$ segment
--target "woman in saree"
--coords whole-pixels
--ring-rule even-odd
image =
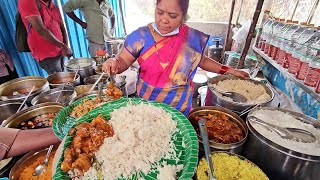
[[[125,42],[124,46],[116,57],[108,59],[103,65],[103,70],[109,73],[117,74],[126,70],[137,60],[140,66],[137,87],[137,95],[142,98],[151,101],[163,102],[175,108],[187,116],[191,109],[193,93],[193,79],[198,67],[208,71],[223,74],[227,72],[239,77],[248,78],[248,74],[242,71],[227,67],[220,64],[204,55],[204,51],[206,47],[209,36],[202,32],[189,27],[183,23],[185,21],[189,4],[189,0],[157,0],[155,14],[155,22],[139,28],[127,36]]]

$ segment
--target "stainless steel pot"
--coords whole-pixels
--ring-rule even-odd
[[[19,180],[20,175],[22,172],[26,167],[31,165],[36,162],[37,159],[41,157],[45,157],[48,150],[48,148],[44,148],[46,149],[36,150],[32,151],[26,154],[20,159],[15,164],[10,171],[9,178],[11,180]],[[56,151],[58,147],[58,144],[54,145],[52,152],[53,151],[50,155],[50,156],[54,156]],[[24,177],[22,178],[31,179],[35,177],[33,177]],[[51,167],[50,170],[52,169]]]
[[[96,64],[96,62],[91,58],[76,58],[68,61],[67,62],[65,65],[68,72],[74,72],[76,71],[78,66],[80,67],[79,70],[80,77],[81,83],[87,77],[94,75],[94,68]]]
[[[123,46],[125,39],[126,38],[121,38],[111,37],[113,38],[109,38],[106,42],[106,44],[107,52],[111,55],[109,56],[117,55],[120,51]]]
[[[241,79],[240,77],[221,75],[212,78],[208,80],[208,90],[207,92],[205,105],[209,106],[216,105],[229,109],[233,111],[238,112],[240,113],[257,105],[258,104],[250,104],[246,103],[232,102],[225,99],[218,95],[211,87],[212,84],[215,84],[221,81],[229,79]],[[266,91],[271,97],[267,102],[260,104],[261,105],[267,104],[269,102],[274,99],[274,92],[267,86],[261,82],[250,79],[246,80],[249,81],[253,83],[258,85],[258,84],[263,86],[264,87]]]
[[[47,81],[48,81],[51,88],[56,88],[62,86],[67,83],[71,83],[72,85],[76,86],[80,84],[80,75],[78,74],[77,73],[76,78],[74,81],[75,72],[58,72],[53,74],[52,74],[47,77]]]
[[[314,180],[319,179],[320,175],[320,156],[314,156],[296,152],[289,149],[283,147],[275,143],[264,137],[254,129],[249,121],[247,121],[249,132],[249,136],[246,144],[244,150],[243,155],[256,164],[267,174],[270,179],[293,180]],[[300,118],[298,119],[306,123],[312,124],[316,128],[320,129],[320,123],[316,120],[312,118],[302,114],[284,109],[277,108],[271,107],[259,107],[251,111],[249,115],[261,109],[266,110],[276,110],[284,112]]]
[[[59,87],[54,89],[52,89],[37,96],[32,99],[31,104],[33,105],[50,102],[58,102],[64,105],[68,105],[70,100],[75,97],[76,97],[76,93],[73,87],[71,86],[67,86],[63,87]]]
[[[92,85],[99,79],[100,75],[91,75],[93,76],[86,77],[84,80],[84,84],[87,85]],[[106,75],[103,75],[99,82],[106,83],[107,83],[108,77],[110,76]]]
[[[56,113],[60,111],[64,106],[60,103],[56,103],[50,102],[48,103],[44,103],[33,106],[19,112],[9,117],[6,122],[1,126],[9,128],[15,128],[19,126],[22,122],[29,120],[38,116],[41,115],[49,113]]]
[[[207,83],[208,79],[206,75],[204,74],[195,74],[194,79],[193,77],[194,88],[193,93],[193,97],[198,97],[199,93],[198,94],[198,90],[201,86],[205,86]]]
[[[225,144],[221,143],[217,143],[213,141],[210,141],[209,143],[211,151],[226,151],[238,154],[241,154],[245,142],[247,138],[248,133],[248,129],[247,126],[243,120],[236,114],[224,108],[212,106],[208,106],[206,107],[198,107],[193,109],[189,114],[188,118],[194,128],[198,128],[198,125],[196,120],[195,119],[196,116],[202,116],[207,115],[211,113],[218,113],[223,114],[227,116],[240,127],[244,135],[244,138],[240,141],[235,143]],[[202,140],[201,136],[198,135],[198,139],[200,144],[199,146],[201,151],[203,152],[203,147]]]
[[[1,126],[2,122],[17,112],[22,103],[22,101],[8,100],[6,101],[0,101],[0,124]],[[25,103],[22,109],[22,110],[27,108],[27,106]]]
[[[0,85],[0,99],[4,101],[7,100],[16,100],[23,101],[34,85],[36,87],[29,97],[26,102],[30,107],[31,103],[31,100],[36,96],[41,93],[50,90],[48,81],[44,78],[39,76],[27,76],[25,77],[19,78],[12,80]]]

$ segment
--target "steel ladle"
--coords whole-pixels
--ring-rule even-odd
[[[218,92],[225,96],[226,96],[232,99],[237,102],[247,102],[247,98],[244,96],[236,92],[230,92],[222,91],[212,87],[213,90]]]
[[[199,127],[202,139],[205,152],[206,159],[209,165],[209,179],[212,180],[216,180],[213,174],[214,171],[213,164],[212,160],[210,156],[210,149],[208,136],[206,122],[202,117],[198,122]]]
[[[306,130],[297,128],[288,128],[290,127],[283,128],[266,122],[256,117],[251,115],[252,116],[248,116],[247,118],[249,121],[257,123],[276,133],[281,137],[286,139],[295,140],[299,140],[299,141],[307,143],[311,143],[316,141],[316,137],[310,132]]]
[[[43,173],[44,173],[48,165],[49,158],[53,147],[53,146],[52,144],[49,148],[44,160],[41,164],[36,167],[34,171],[33,176],[39,176]]]

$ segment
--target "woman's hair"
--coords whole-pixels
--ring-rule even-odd
[[[184,15],[186,19],[188,9],[189,7],[189,0],[178,0],[178,3],[183,13],[183,17]],[[162,0],[157,0],[156,4],[158,5],[158,3],[162,2],[160,1]]]

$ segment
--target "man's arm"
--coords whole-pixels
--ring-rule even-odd
[[[74,21],[79,24],[82,28],[86,29],[87,27],[87,23],[84,22],[77,17],[73,11],[71,12],[66,12],[67,15]]]
[[[51,31],[44,27],[43,22],[40,16],[30,16],[26,18],[31,25],[44,39],[58,47],[62,48],[63,51],[67,51],[68,48],[67,45],[62,42],[53,35]]]
[[[65,27],[63,22],[60,23],[60,28],[62,33],[63,39],[63,43],[67,45],[68,45],[68,39]]]
[[[42,128],[44,129],[25,130],[21,130],[17,135],[15,140],[12,145],[10,149],[5,156],[6,158],[15,156],[23,154],[28,152],[32,150],[37,150],[42,149],[49,146],[50,145],[55,144],[60,142],[60,139],[57,138],[53,132],[52,128]]]

